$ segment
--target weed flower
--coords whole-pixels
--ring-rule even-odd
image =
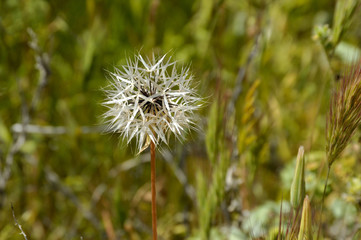
[[[332,96],[329,113],[327,120],[326,129],[327,147],[326,145],[327,158],[329,166],[335,161],[348,144],[350,139],[361,122],[361,63],[358,63],[349,69],[345,76],[342,78],[339,89]]]
[[[194,111],[200,107],[199,103],[200,99],[191,86],[191,82],[193,77],[189,72],[189,68],[182,67],[179,72],[176,67],[176,62],[171,61],[171,58],[166,59],[166,55],[161,57],[157,57],[153,54],[152,58],[143,58],[139,53],[134,60],[128,59],[126,64],[121,69],[115,68],[113,72],[109,72],[112,81],[107,90],[105,90],[106,100],[103,104],[109,110],[103,115],[108,125],[107,131],[120,133],[123,139],[128,139],[128,143],[135,137],[137,144],[137,149],[141,152],[148,147],[151,141],[156,145],[162,142],[167,143],[172,132],[178,139],[183,140],[183,132],[194,127]]]

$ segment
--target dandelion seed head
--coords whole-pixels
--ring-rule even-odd
[[[107,131],[119,133],[129,143],[132,139],[136,139],[137,144],[137,148],[140,152],[147,148],[151,141],[156,145],[163,142],[168,144],[170,136],[173,133],[178,139],[183,140],[184,132],[195,126],[194,119],[194,112],[200,107],[199,103],[201,99],[192,87],[193,76],[189,72],[189,68],[182,67],[179,71],[175,63],[165,56],[157,57],[153,54],[152,58],[144,58],[139,54],[133,59],[128,59],[126,64],[120,68],[114,68],[114,72],[108,72],[111,78],[111,82],[109,86],[105,91],[106,99],[103,104],[108,110],[103,116],[107,124]]]

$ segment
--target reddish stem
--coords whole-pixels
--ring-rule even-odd
[[[157,240],[157,222],[156,203],[156,184],[155,186],[156,178],[156,174],[155,155],[155,145],[152,141],[151,144],[151,189],[152,199],[151,203],[152,207],[152,224],[153,240]]]

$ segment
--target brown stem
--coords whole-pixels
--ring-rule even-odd
[[[152,141],[151,143],[151,186],[152,202],[151,200],[152,208],[152,224],[153,240],[157,240],[157,222],[156,203],[156,187],[155,182],[156,178],[155,155],[155,145]]]

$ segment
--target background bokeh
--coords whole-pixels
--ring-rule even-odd
[[[1,0],[0,8],[0,239],[23,239],[14,223],[11,204],[17,219],[30,239],[150,239],[151,226],[149,150],[137,155],[133,143],[127,145],[115,134],[102,134],[102,115],[106,110],[101,104],[105,94],[100,90],[108,85],[107,71],[125,63],[127,58],[139,52],[150,57],[152,52],[170,55],[182,65],[191,65],[198,93],[205,98],[205,105],[199,113],[199,130],[189,133],[185,142],[174,141],[157,152],[158,230],[161,239],[242,239],[270,237],[278,228],[281,201],[285,212],[289,211],[288,199],[298,147],[303,144],[306,154],[306,192],[310,196],[315,222],[320,208],[325,177],[325,128],[330,96],[344,67],[359,56],[361,42],[361,25],[359,9],[355,10],[347,25],[341,23],[342,34],[332,45],[322,38],[335,28],[334,17],[337,1],[323,0],[191,0],[178,1],[154,0],[87,0],[82,1],[50,0]],[[326,193],[322,233],[326,239],[352,239],[361,226],[361,137],[359,129],[352,141],[339,160],[334,163]],[[23,133],[20,126],[31,126],[34,132]],[[316,233],[318,224],[313,224]]]

